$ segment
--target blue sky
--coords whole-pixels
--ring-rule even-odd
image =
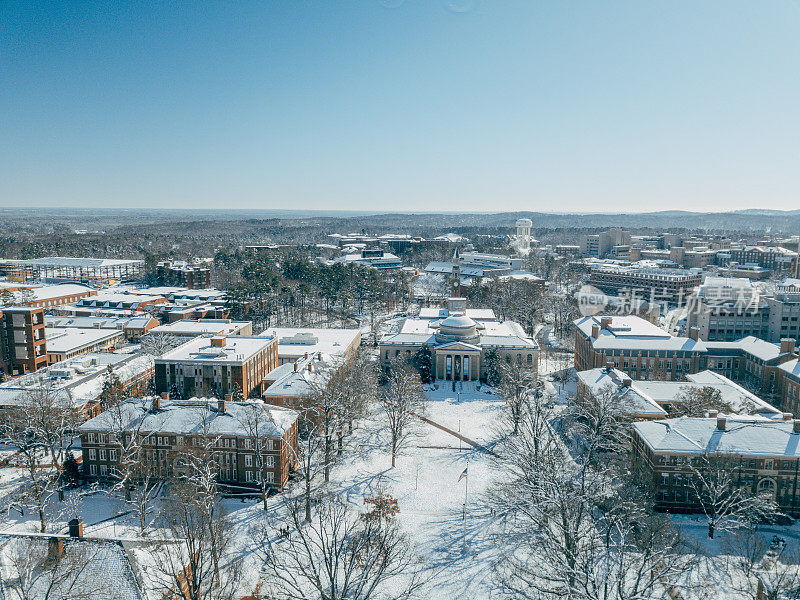
[[[639,211],[673,209],[800,208],[800,0],[737,1],[459,0],[371,0],[108,3],[0,0],[0,206],[134,206],[180,208],[344,209],[387,211]]]

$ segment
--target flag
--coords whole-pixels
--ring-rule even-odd
[[[465,467],[465,468],[458,479],[458,482],[467,477],[468,473],[468,467]]]

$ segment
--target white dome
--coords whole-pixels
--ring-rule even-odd
[[[527,218],[519,218],[516,223],[516,227],[532,227],[532,220]]]
[[[440,330],[461,329],[468,329],[475,328],[477,324],[474,320],[465,315],[452,315],[444,319],[440,324]]]

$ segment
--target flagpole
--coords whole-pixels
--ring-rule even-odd
[[[467,465],[466,470],[467,474],[465,478],[465,498],[463,508],[463,527],[462,550],[462,554],[466,556],[466,511],[468,495],[468,479],[469,481],[468,466],[469,464],[467,460]]]

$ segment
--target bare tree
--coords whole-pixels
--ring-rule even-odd
[[[140,534],[144,535],[150,522],[149,518],[154,509],[153,502],[162,489],[166,467],[161,461],[158,453],[151,448],[154,434],[143,429],[146,413],[153,408],[138,400],[123,401],[116,397],[103,414],[104,424],[108,431],[109,450],[113,456],[117,456],[117,461],[110,474],[114,481],[112,488],[121,492],[126,503],[132,506],[139,523]]]
[[[238,563],[220,564],[220,558],[228,549],[232,541],[232,529],[217,497],[209,498],[192,483],[184,481],[174,483],[165,502],[161,517],[166,527],[159,532],[160,538],[153,551],[155,569],[153,585],[166,597],[178,600],[228,600],[236,597],[240,582]]]
[[[112,597],[114,582],[96,572],[97,565],[92,563],[103,552],[103,547],[97,543],[76,542],[71,540],[12,537],[8,537],[0,548],[0,559],[4,565],[0,572],[0,590],[5,590],[3,597],[9,600],[60,600],[64,598],[79,600],[93,600],[99,597]]]
[[[756,494],[742,481],[741,474],[742,458],[713,452],[707,452],[689,460],[687,481],[690,493],[697,502],[706,518],[708,526],[708,537],[713,539],[716,531],[736,529],[743,525],[756,522],[764,518],[779,514],[778,508],[771,494]]]
[[[298,446],[295,457],[298,467],[302,474],[304,487],[303,499],[305,508],[305,520],[310,522],[312,515],[311,511],[312,493],[312,482],[319,469],[320,461],[323,445],[323,441],[318,424],[310,422],[302,422],[298,438]]]
[[[613,386],[607,385],[573,402],[570,408],[569,419],[571,430],[579,442],[581,455],[580,462],[585,465],[596,465],[600,462],[607,466],[609,458],[616,460],[627,455],[630,445],[630,423],[632,419],[631,407],[625,395],[620,395]]]
[[[1,440],[16,449],[18,457],[23,461],[27,480],[22,496],[38,513],[41,533],[45,533],[47,518],[46,513],[48,500],[54,492],[60,491],[61,479],[59,475],[68,450],[74,439],[80,411],[74,406],[70,396],[39,386],[20,395],[20,404],[2,424]]]
[[[154,357],[159,357],[180,345],[181,341],[176,337],[167,333],[160,332],[158,333],[149,333],[143,336],[140,341],[141,345],[141,349],[144,353]]]
[[[510,415],[513,435],[517,435],[520,421],[532,395],[536,392],[537,380],[536,372],[521,360],[513,360],[509,362],[501,362],[499,368],[500,383],[497,387],[498,395],[505,400]]]
[[[683,386],[680,392],[670,407],[670,416],[678,417],[682,416],[697,417],[705,417],[709,410],[715,410],[719,412],[732,413],[736,412],[731,405],[723,400],[721,391],[711,386],[694,387],[688,386]]]
[[[424,397],[419,374],[409,364],[393,364],[390,369],[387,383],[380,397],[387,421],[391,438],[391,448],[392,466],[394,468],[397,454],[407,441],[410,431],[410,425],[415,418],[415,414],[423,410]]]
[[[251,455],[257,475],[256,482],[262,497],[263,509],[268,510],[268,497],[273,484],[268,482],[264,474],[268,460],[274,460],[273,450],[271,446],[271,440],[277,427],[261,402],[252,402],[245,405],[243,413],[238,420],[246,435],[244,442],[247,449],[252,451]]]
[[[270,543],[265,549],[265,565],[274,598],[284,600],[368,600],[372,599],[395,600],[409,598],[421,583],[419,566],[412,553],[410,545],[391,518],[364,518],[338,497],[328,496],[320,500],[313,522],[305,523],[299,506],[288,499],[290,524],[289,535],[280,541]]]

